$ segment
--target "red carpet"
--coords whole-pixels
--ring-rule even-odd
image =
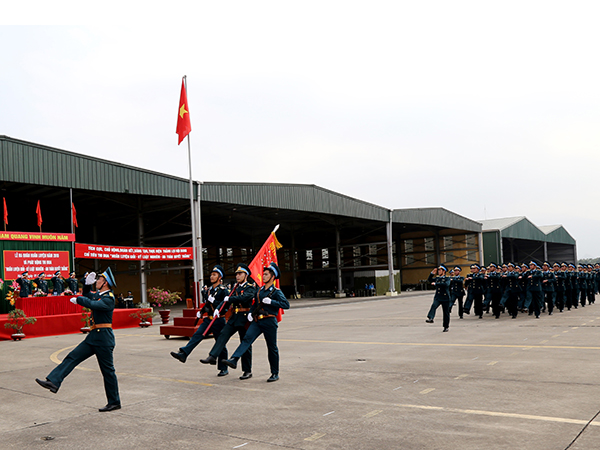
[[[81,320],[82,316],[80,312],[72,314],[66,314],[43,316],[37,316],[37,321],[35,324],[25,325],[23,331],[27,338],[78,333],[81,333],[80,328],[85,324]],[[138,318],[129,317],[131,313],[138,311],[138,309],[115,309],[113,313],[113,328],[117,329],[138,327],[140,322]],[[4,324],[8,322],[8,314],[0,315],[0,340],[10,340],[14,330],[11,328],[5,328]],[[150,311],[150,309],[145,310]]]

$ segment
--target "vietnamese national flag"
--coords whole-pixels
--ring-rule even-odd
[[[3,196],[3,200],[4,216],[4,223],[5,225],[8,224],[8,214],[6,202],[5,198]]]
[[[78,227],[78,225],[76,215],[76,210],[73,202],[72,205],[72,220],[74,227]]]
[[[251,270],[252,276],[259,286],[264,286],[262,279],[263,268],[268,266],[272,262],[278,264],[276,250],[282,247],[275,235],[275,232],[272,232],[267,240],[263,245],[252,261],[248,266]],[[283,313],[283,309],[279,309],[277,321],[281,321]],[[279,288],[279,278],[275,282],[276,287]]]
[[[40,205],[40,201],[38,199],[38,201],[36,209],[37,219],[37,223],[38,227],[41,227],[42,223],[42,218]]]
[[[186,91],[184,82],[182,79],[182,85],[179,106],[177,122],[176,132],[179,136],[178,143],[178,146],[183,140],[191,131],[191,124],[189,114],[189,110]]]

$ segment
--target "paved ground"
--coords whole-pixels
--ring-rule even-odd
[[[212,341],[201,343],[185,365],[168,356],[186,340],[162,338],[157,328],[117,330],[116,364],[124,409],[100,414],[96,408],[106,405],[101,378],[95,360],[88,360],[68,377],[57,395],[38,387],[33,378],[44,377],[83,337],[74,335],[0,342],[0,448],[5,449],[255,449],[525,449],[529,450],[574,449],[598,449],[600,440],[600,357],[600,304],[536,319],[522,315],[514,321],[504,315],[498,321],[489,315],[480,320],[471,316],[459,321],[454,312],[449,333],[442,333],[440,316],[432,326],[423,322],[433,295],[426,293],[410,293],[397,297],[341,302],[337,300],[295,300],[280,326],[281,381],[266,384],[269,372],[264,341],[255,343],[253,379],[239,381],[240,369],[223,378],[217,378],[215,366],[202,366],[197,359],[206,356]]]

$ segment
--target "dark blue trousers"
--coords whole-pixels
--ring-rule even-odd
[[[246,326],[234,326],[228,323],[227,322],[221,331],[215,343],[209,353],[212,356],[216,358],[220,355],[230,338],[237,332],[241,343],[246,335]],[[252,349],[250,345],[246,352],[241,356],[242,364],[242,370],[245,372],[251,372],[252,366]]]
[[[97,355],[96,356],[104,381],[104,386],[107,399],[109,405],[120,405],[120,398],[118,390],[118,383],[113,362],[113,346],[99,346],[91,345],[83,341],[65,357],[65,358],[46,378],[58,387],[61,386],[63,380],[73,371],[75,367],[93,355]]]
[[[238,358],[246,353],[257,338],[263,333],[267,346],[268,352],[268,358],[270,366],[271,374],[278,375],[279,371],[279,356],[277,344],[277,327],[278,329],[277,319],[273,317],[269,317],[259,320],[254,320],[250,325],[242,342],[235,351],[232,356],[234,358]]]
[[[204,338],[203,334],[210,323],[212,319],[205,318],[188,343],[185,347],[180,348],[180,351],[186,355],[187,358],[195,348]],[[220,318],[215,320],[209,331],[209,332],[213,334],[215,341],[216,341],[225,325],[225,318]],[[218,370],[226,370],[227,366],[221,361],[228,359],[228,352],[226,347],[223,347],[223,349],[220,353],[218,359]]]

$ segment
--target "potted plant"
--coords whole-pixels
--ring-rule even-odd
[[[152,311],[143,311],[145,310],[140,308],[136,311],[130,314],[130,317],[136,318],[140,320],[140,324],[138,325],[142,328],[145,328],[151,326],[152,322],[148,320],[150,319],[156,315],[157,314]]]
[[[149,302],[153,307],[157,307],[162,308],[159,312],[163,324],[167,324],[169,321],[170,310],[165,308],[168,306],[172,306],[181,300],[180,292],[171,292],[167,290],[162,289],[159,287],[153,287],[147,290]]]
[[[80,329],[81,332],[85,334],[91,331],[91,309],[84,307],[83,306],[81,321],[84,322],[84,326]]]
[[[23,326],[36,323],[37,319],[32,317],[27,317],[22,309],[15,309],[8,314],[8,318],[9,322],[5,323],[5,328],[11,328],[16,331],[11,336],[13,340],[17,341],[22,339],[25,335],[23,332]]]

